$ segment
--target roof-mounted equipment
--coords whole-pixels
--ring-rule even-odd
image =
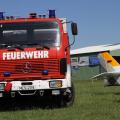
[[[57,16],[55,14],[55,10],[49,10],[49,18],[55,18]]]
[[[30,18],[37,18],[37,13],[30,13],[29,16],[30,14]]]
[[[4,18],[4,12],[0,12],[0,20],[3,20]]]

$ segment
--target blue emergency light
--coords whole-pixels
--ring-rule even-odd
[[[49,18],[55,18],[57,16],[55,14],[55,10],[49,10]]]
[[[42,73],[44,75],[48,75],[49,70],[48,72],[48,70],[43,70]]]
[[[6,78],[7,77],[11,75],[11,72],[9,71],[4,71],[3,74]]]
[[[0,20],[3,20],[4,18],[4,12],[0,12]]]

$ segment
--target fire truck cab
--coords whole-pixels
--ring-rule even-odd
[[[35,13],[31,13],[29,18],[14,18],[13,16],[5,17],[1,11],[0,14],[0,98],[6,97],[8,96],[12,98],[19,96],[38,96],[42,97],[47,96],[59,96],[59,102],[63,103],[66,107],[72,104],[74,100],[74,89],[73,84],[71,81],[71,72],[70,57],[70,53],[69,49],[70,49],[69,39],[67,31],[67,23],[66,19],[56,18],[55,14],[55,10],[49,10],[49,18],[44,15],[38,15]],[[74,36],[77,35],[77,23],[71,23],[72,33]]]

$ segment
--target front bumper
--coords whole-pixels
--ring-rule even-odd
[[[12,81],[11,84],[12,82],[12,87],[11,91],[15,91],[22,90],[22,87],[24,91],[25,89],[24,88],[26,85],[26,90],[42,90],[45,89],[43,90],[48,89],[52,89],[61,88],[65,88],[69,87],[67,83],[67,80],[65,79],[54,79],[50,80],[40,80],[26,81]],[[57,88],[50,87],[50,82],[53,81],[61,81],[62,82],[62,86],[60,87],[55,87]],[[28,86],[28,89],[27,88]]]
[[[15,97],[16,93],[22,96],[25,95],[33,95],[40,94],[38,95],[42,96],[46,93],[50,95],[58,95],[63,94],[66,89],[72,86],[69,86],[67,80],[65,79],[53,79],[51,80],[41,80],[25,81],[11,81],[10,84],[12,84],[11,88],[8,88],[7,92],[5,89],[1,89],[0,92],[0,97],[1,97],[5,96],[3,95],[4,93],[7,94],[5,93],[9,94],[7,93],[11,94],[11,97]],[[62,84],[54,85],[55,81],[60,81],[57,83],[61,83]],[[0,84],[5,84],[6,87],[7,83],[8,82],[0,82]],[[49,83],[53,82],[52,83],[52,84]],[[52,85],[54,86],[51,86]]]

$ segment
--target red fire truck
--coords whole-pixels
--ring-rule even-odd
[[[66,27],[67,23],[66,19],[56,18],[55,10],[49,10],[49,14],[47,18],[45,15],[38,15],[35,13],[30,14],[29,18],[14,18],[13,16],[5,17],[1,11],[0,14],[0,98],[14,98],[18,96],[34,96],[41,97],[48,96],[52,97],[54,96],[58,97],[58,101],[64,105],[68,106],[72,104],[74,100],[74,89],[73,85],[71,81],[71,73],[70,58],[69,47],[70,49],[69,39]],[[77,24],[72,22],[71,25],[72,34],[77,36]]]

